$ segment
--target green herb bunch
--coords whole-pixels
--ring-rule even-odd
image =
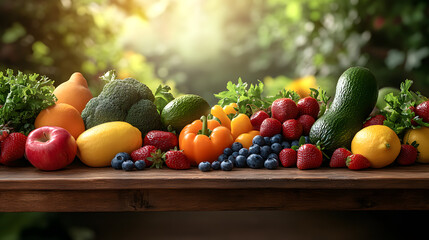
[[[57,99],[53,93],[55,88],[53,84],[55,82],[44,76],[39,77],[39,74],[25,74],[19,71],[15,76],[12,70],[8,69],[5,73],[0,72],[0,128],[6,126],[13,129],[16,132],[21,132],[27,135],[30,131],[34,129],[34,121],[40,111],[54,104]]]

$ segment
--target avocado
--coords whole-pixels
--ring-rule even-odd
[[[165,128],[166,127],[170,126],[179,133],[186,125],[191,123],[195,120],[200,118],[201,116],[210,114],[210,106],[206,100],[199,96],[191,94],[187,94],[179,97],[169,102],[163,109],[161,113],[161,120]]]
[[[335,95],[331,105],[324,115],[317,119],[311,128],[309,136],[311,142],[315,143],[319,142],[324,149],[331,153],[336,149],[342,147],[350,149],[351,142],[355,134],[362,128],[362,124],[372,111],[376,103],[378,95],[378,91],[377,82],[374,75],[368,69],[361,67],[351,67],[342,74],[337,82]]]

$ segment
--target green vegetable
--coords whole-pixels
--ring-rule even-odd
[[[329,101],[331,98],[331,97],[327,95],[326,91],[320,88],[316,89],[312,88],[310,88],[311,91],[310,96],[317,100],[317,101],[321,103],[319,112],[318,117],[319,118],[324,114],[329,105]]]
[[[139,129],[142,133],[143,137],[149,130],[154,130],[161,129],[162,125],[161,124],[160,116],[154,103],[155,98],[150,89],[144,84],[132,78],[127,78],[123,80],[118,79],[114,79],[115,75],[110,72],[102,77],[109,75],[109,80],[98,97],[92,98],[87,104],[82,113],[82,117],[85,123],[87,129],[106,122],[117,121],[124,121],[128,122]]]
[[[401,83],[400,90],[399,94],[390,93],[386,95],[384,99],[386,103],[386,107],[380,112],[386,116],[386,121],[385,119],[384,124],[394,130],[398,135],[402,135],[405,130],[412,128],[414,129],[423,126],[429,127],[429,123],[425,123],[420,117],[416,116],[414,111],[411,110],[411,108],[427,100],[427,98],[423,96],[418,92],[413,92],[409,90],[413,83],[411,80],[407,80]],[[411,121],[413,120],[419,125],[413,126]]]
[[[161,114],[161,113],[163,109],[170,101],[174,100],[174,99],[173,95],[169,92],[171,89],[170,87],[166,85],[166,86],[159,85],[155,93],[155,99],[154,103],[156,106],[159,113]]]
[[[340,147],[344,147],[350,149],[351,142],[355,134],[362,129],[362,124],[372,111],[377,100],[378,94],[377,82],[373,74],[368,69],[360,67],[353,67],[348,69],[341,75],[337,84],[335,96],[328,110],[315,122],[310,131],[310,138],[311,142],[320,144],[326,151],[331,152]]]
[[[38,74],[27,75],[19,71],[15,76],[12,70],[8,69],[5,73],[0,72],[0,107],[0,125],[8,125],[8,127],[12,127],[14,131],[23,133],[26,135],[34,129],[34,121],[40,111],[52,105],[54,105],[57,99],[53,93],[55,88],[53,84],[55,82],[45,76],[41,76],[40,79]]]

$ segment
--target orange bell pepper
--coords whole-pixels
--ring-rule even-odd
[[[231,128],[231,121],[225,112],[220,105],[216,105],[211,108],[211,114],[215,117],[220,120],[222,126],[223,126],[229,129]]]
[[[252,144],[253,138],[258,135],[260,135],[260,132],[256,130],[253,130],[247,133],[244,133],[238,136],[235,140],[235,142],[240,142],[243,146],[243,147],[248,149]]]
[[[184,127],[179,136],[179,146],[180,148],[191,162],[192,165],[195,166],[204,161],[214,162],[226,147],[230,147],[234,140],[229,129],[223,126],[221,126],[219,122],[215,120],[207,120],[207,116],[202,116],[200,120],[196,120]]]
[[[248,116],[244,114],[239,114],[238,116],[231,120],[231,133],[235,139],[240,135],[244,133],[247,133],[253,130],[253,126]]]

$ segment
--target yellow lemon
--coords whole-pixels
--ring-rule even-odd
[[[427,127],[421,127],[423,128],[415,129],[411,129],[407,131],[402,142],[411,144],[415,141],[420,145],[416,148],[419,152],[419,156],[418,157],[417,162],[424,163],[429,163],[429,128]]]
[[[351,144],[351,150],[353,154],[360,154],[364,156],[368,159],[371,164],[371,167],[376,168],[381,168],[386,166],[394,162],[400,152],[401,147],[401,143],[397,135],[393,130],[386,126],[382,125],[373,125],[368,127],[364,128],[357,133],[354,137]]]
[[[98,125],[89,129],[84,132],[77,138],[76,142],[78,146],[78,150],[77,155],[83,163],[91,167],[102,167],[109,166],[115,155],[120,152],[125,152],[130,153],[142,146],[142,141],[141,132],[130,124],[126,122],[117,121],[115,122],[109,122]]]

